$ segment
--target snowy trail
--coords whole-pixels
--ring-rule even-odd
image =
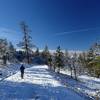
[[[20,78],[20,74],[19,72],[16,74],[12,76],[11,76],[0,83],[0,100],[75,100],[73,99],[80,100],[86,100],[80,96],[60,83],[60,82],[56,80],[58,79],[55,79],[55,77],[51,72],[47,71],[47,66],[34,66],[30,68],[28,68],[25,70],[25,74],[24,79],[22,79]]]

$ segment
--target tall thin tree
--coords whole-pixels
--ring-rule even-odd
[[[60,69],[63,68],[64,64],[63,60],[64,56],[62,51],[61,50],[60,46],[58,46],[56,51],[55,58],[56,66],[58,70],[57,72],[60,73]]]
[[[31,42],[32,37],[30,35],[31,30],[29,28],[27,24],[23,21],[23,22],[20,23],[21,29],[24,35],[23,39],[24,40],[17,45],[20,46],[25,50],[25,51],[26,56],[25,54],[27,61],[28,64],[30,61],[30,53],[28,53],[32,50],[30,49],[35,46],[35,44],[34,46]]]

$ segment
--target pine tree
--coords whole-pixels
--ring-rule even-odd
[[[45,61],[45,64],[49,65],[48,64],[48,59],[50,55],[50,53],[47,45],[46,45],[42,53],[42,56]]]
[[[64,57],[64,63],[67,67],[68,66],[68,62],[70,57],[68,52],[69,51],[65,50]]]
[[[15,59],[14,54],[15,56],[15,49],[12,43],[10,42],[9,41],[8,53],[8,60],[14,60]]]
[[[89,62],[93,60],[94,58],[95,60],[94,50],[95,49],[91,47],[88,51],[87,54],[87,61]]]
[[[37,48],[35,52],[35,56],[39,56],[40,55],[39,50],[39,48]]]
[[[79,54],[78,59],[79,70],[79,74],[86,72],[87,70],[86,71],[88,63],[87,62],[87,54],[85,52],[81,52],[83,53]]]
[[[8,49],[8,43],[6,39],[0,39],[0,54],[1,56],[5,55]]]
[[[95,65],[95,67],[96,71],[95,69],[95,74],[97,78],[100,78],[100,56],[99,56],[97,57],[96,58],[94,63]]]
[[[8,47],[8,43],[6,39],[0,39],[0,55],[3,60],[3,64],[6,64],[7,62],[7,57]]]
[[[100,41],[99,41],[95,43],[94,43],[92,47],[92,48],[94,52],[95,57],[96,56],[100,56]]]
[[[77,62],[77,54],[75,52],[73,55],[72,61],[72,65],[74,72],[75,80],[77,80],[77,70],[76,66]]]
[[[88,68],[89,72],[92,76],[96,76],[98,79],[100,76],[100,46],[99,42],[97,43],[95,43],[92,47],[92,51],[91,49],[92,52],[88,53],[92,55],[88,55]],[[89,58],[90,58],[90,59],[89,60]]]
[[[55,60],[56,66],[58,70],[57,72],[60,73],[60,69],[63,68],[64,64],[63,59],[64,56],[62,51],[61,50],[60,46],[58,46],[56,52],[55,56]]]
[[[51,70],[52,68],[52,55],[49,55],[48,60],[48,64]]]
[[[95,59],[94,51],[95,50],[91,47],[88,52],[87,55],[87,63],[88,63],[87,67],[90,75],[94,76],[94,69],[92,65],[91,66],[91,62]]]
[[[31,31],[29,30],[28,25],[27,26],[25,22],[21,22],[21,25],[20,23],[22,31],[24,35],[23,40],[24,41],[21,41],[18,45],[19,47],[23,47],[21,48],[25,50],[25,54],[27,61],[28,64],[30,61],[30,53],[33,51],[30,49],[36,46],[32,44],[31,41],[32,37],[29,35]]]

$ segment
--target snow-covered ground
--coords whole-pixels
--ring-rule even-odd
[[[86,75],[82,75],[78,76],[78,81],[74,80],[75,79],[70,78],[70,72],[68,70],[64,71],[66,70],[62,70],[61,73],[63,73],[63,74],[59,76],[61,80],[65,83],[69,84],[72,88],[75,87],[73,88],[77,90],[75,91],[79,91],[84,94],[85,94],[94,99],[95,99],[95,98],[98,92],[99,99],[100,97],[100,78],[91,77]]]
[[[5,66],[3,65],[0,66],[0,80],[2,80],[14,74],[18,71],[19,71],[20,65],[21,64],[9,64]]]
[[[85,88],[83,88],[84,92],[92,96],[94,96],[98,93],[96,92],[99,92],[99,98],[100,96],[100,78],[91,77],[86,75],[82,75],[78,77],[79,81],[81,81],[81,82]]]
[[[8,64],[4,66],[5,65],[0,65],[0,81],[1,81],[6,78],[18,72],[20,68],[21,64],[16,63],[14,64],[9,64],[11,63]],[[22,64],[25,65],[26,68],[31,67],[31,65],[26,64]]]
[[[80,100],[88,100],[82,97],[71,89],[69,88],[65,85],[64,85],[60,82],[59,82],[55,73],[49,71],[47,66],[46,65],[42,66],[43,65],[39,66],[41,65],[37,66],[35,66],[25,69],[25,74],[24,79],[21,79],[20,76],[20,72],[18,72],[15,74],[7,78],[0,82],[0,100],[75,100],[73,99]]]

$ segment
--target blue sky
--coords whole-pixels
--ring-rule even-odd
[[[19,23],[24,20],[29,26],[32,31],[31,34],[33,43],[36,44],[41,50],[46,44],[50,49],[54,49],[59,45],[61,45],[62,49],[79,50],[87,50],[92,44],[93,43],[100,39],[100,1],[98,0],[0,0],[0,36],[1,38],[5,38],[5,37],[9,40],[13,42],[14,46],[15,45],[22,39],[23,35],[20,28]]]

